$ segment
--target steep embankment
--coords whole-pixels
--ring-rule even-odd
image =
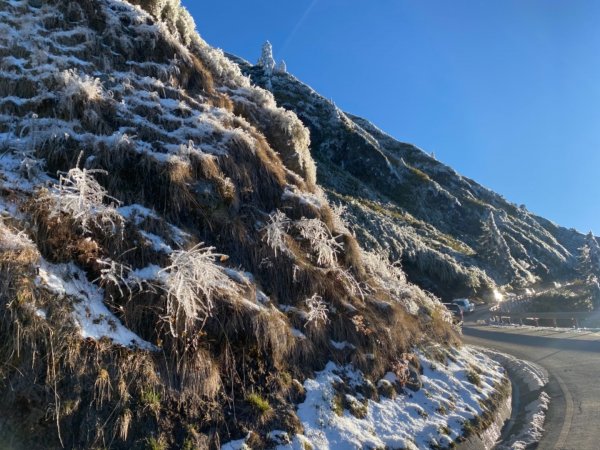
[[[372,387],[379,379],[386,396],[404,395],[408,382],[420,389],[416,348],[428,359],[430,345],[456,343],[456,336],[437,300],[406,281],[404,274],[381,253],[363,250],[316,182],[315,166],[309,150],[310,134],[294,113],[278,107],[270,93],[254,86],[222,53],[209,47],[195,34],[193,22],[177,1],[138,1],[142,8],[121,0],[82,0],[76,1],[0,0],[0,370],[0,438],[12,448],[217,448],[223,441],[248,436],[249,445],[259,449],[274,443],[273,429],[299,436],[312,422],[300,419],[295,404],[303,401],[307,380],[333,360],[326,373],[352,374],[336,378],[336,389],[348,395],[335,407],[342,416],[349,407],[370,411],[380,394]],[[476,355],[471,360],[457,351],[441,348],[439,360],[450,368],[422,381],[452,393],[453,416],[440,411],[413,420],[430,425],[421,438],[435,441],[454,427],[448,442],[459,438],[461,424],[492,408],[484,400],[493,394],[497,368]],[[482,377],[464,375],[469,371],[492,372],[478,390],[473,385]]]
[[[318,180],[325,188],[331,200],[347,207],[347,219],[361,244],[381,252],[388,252],[392,259],[401,261],[411,280],[443,297],[450,299],[465,295],[490,298],[495,285],[510,285],[514,288],[575,277],[577,251],[584,244],[584,237],[575,231],[562,228],[507,201],[499,195],[460,175],[417,147],[397,141],[364,119],[345,113],[293,76],[280,70],[266,71],[263,63],[254,66],[234,56],[230,56],[254,82],[271,90],[279,104],[294,111],[310,130],[312,142],[311,151],[318,164]]]

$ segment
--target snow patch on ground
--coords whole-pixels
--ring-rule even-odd
[[[518,359],[510,355],[485,349],[481,350],[495,360],[515,371],[518,375],[527,385],[530,392],[534,392],[539,391],[539,396],[525,407],[526,415],[525,422],[529,426],[524,426],[508,439],[507,443],[495,447],[500,450],[523,450],[536,444],[542,437],[544,430],[543,426],[550,401],[550,397],[546,392],[542,390],[548,383],[549,379],[547,371],[540,366],[531,362]]]
[[[530,390],[535,390],[543,388],[549,381],[548,372],[542,367],[534,363],[516,358],[516,357],[506,354],[486,349],[481,349],[481,351],[500,363],[504,366],[508,366],[512,368],[520,374]]]
[[[155,350],[154,346],[141,338],[123,325],[119,320],[106,306],[103,302],[103,293],[102,289],[88,281],[84,272],[73,264],[52,264],[42,259],[39,269],[39,274],[36,282],[58,296],[67,297],[74,299],[73,312],[73,317],[79,328],[82,338],[91,338],[97,340],[106,337],[110,339],[116,344],[128,347],[134,347],[149,350]],[[43,317],[42,313],[37,315]]]
[[[381,396],[379,401],[367,400],[359,392],[345,398],[367,407],[364,418],[358,418],[345,409],[341,415],[336,414],[336,384],[343,383],[352,388],[367,384],[367,380],[361,372],[350,366],[341,366],[329,361],[323,371],[316,373],[314,379],[307,379],[304,383],[306,398],[298,407],[297,414],[304,428],[304,434],[293,436],[291,443],[279,443],[277,450],[314,448],[321,450],[336,449],[403,448],[410,449],[427,448],[435,444],[445,448],[462,435],[463,423],[482,413],[481,401],[490,397],[505,375],[502,366],[482,353],[468,347],[450,351],[444,362],[439,362],[431,356],[434,352],[422,351],[417,353],[423,368],[422,380],[424,385],[417,393],[407,390],[393,399]],[[478,373],[481,381],[479,386],[474,385],[468,378],[474,370]],[[390,372],[379,384],[397,382],[397,377]],[[222,449],[240,448],[242,441],[226,444]]]

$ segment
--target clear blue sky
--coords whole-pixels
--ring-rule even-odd
[[[399,140],[413,143],[459,171],[519,204],[564,226],[600,232],[600,1],[557,0],[438,0],[226,0],[212,1],[182,0],[195,17],[200,34],[210,44],[255,62],[265,39],[272,41],[276,59],[285,59],[290,72],[347,111],[367,118]]]

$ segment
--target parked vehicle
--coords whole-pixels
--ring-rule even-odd
[[[453,321],[454,324],[458,325],[462,325],[463,319],[463,312],[462,310],[457,304],[453,303],[444,303],[443,305],[445,306],[452,315]]]
[[[452,301],[452,303],[458,305],[464,314],[466,314],[470,313],[474,311],[474,304],[467,299],[457,299]]]

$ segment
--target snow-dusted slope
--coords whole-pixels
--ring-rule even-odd
[[[407,281],[405,274],[382,252],[361,249],[339,209],[332,208],[316,177],[309,132],[295,114],[278,106],[270,93],[254,85],[222,53],[206,45],[194,31],[192,19],[176,0],[50,0],[0,0],[0,343],[0,442],[9,442],[12,448],[218,448],[223,442],[249,435],[254,449],[274,445],[273,429],[300,436],[311,425],[300,418],[295,404],[304,402],[304,382],[333,363],[363,377],[365,387],[392,370],[401,375],[420,360],[417,352],[434,344],[457,345],[458,339],[437,299]]]
[[[271,90],[280,104],[295,111],[311,132],[312,143],[311,151],[319,166],[318,180],[323,184],[332,200],[346,206],[349,220],[360,241],[368,247],[389,252],[392,258],[401,260],[411,280],[447,299],[468,295],[484,298],[492,296],[496,285],[510,284],[512,288],[534,285],[539,282],[575,277],[576,258],[585,238],[580,233],[560,227],[529,212],[525,207],[512,204],[499,195],[464,177],[415,146],[399,142],[366,120],[344,112],[290,74],[275,71],[268,76],[261,67],[230,56],[254,82]],[[491,214],[496,225],[495,236],[488,235],[485,226]],[[489,248],[489,242],[505,242],[509,251],[502,252],[503,243],[496,248]],[[488,253],[501,253],[500,257],[487,257]]]

